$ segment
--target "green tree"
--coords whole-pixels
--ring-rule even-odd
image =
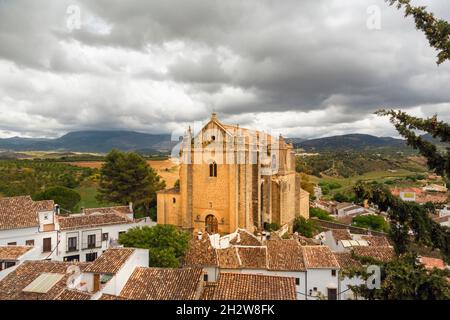
[[[426,270],[421,264],[417,262],[417,257],[413,254],[406,254],[400,258],[385,264],[382,269],[382,280],[380,289],[368,289],[366,285],[356,286],[350,286],[353,291],[359,296],[369,299],[394,300],[450,300],[450,286],[447,279],[450,275],[449,270],[438,270],[440,269]],[[362,270],[353,273],[360,274],[363,279],[367,279],[367,274]]]
[[[389,228],[388,224],[382,216],[372,215],[363,215],[355,217],[352,220],[352,225],[358,227],[370,229],[376,231],[388,232]]]
[[[314,196],[314,183],[311,182],[309,177],[308,175],[304,173],[300,173],[301,181],[301,188],[306,191],[312,196]]]
[[[342,193],[338,192],[333,196],[333,200],[340,202],[354,202],[355,200],[355,199],[354,195],[349,195]]]
[[[410,4],[411,0],[386,0],[390,5],[394,5],[399,9],[404,9],[405,16],[413,16],[416,24],[416,28],[424,32],[431,47],[435,48],[438,52],[437,59],[437,64],[441,64],[446,60],[450,60],[450,24],[446,21],[435,17],[434,14],[427,11],[425,6],[419,6],[417,7]]]
[[[409,251],[411,242],[413,241],[421,245],[428,246],[434,249],[439,249],[445,260],[450,261],[450,229],[440,225],[430,217],[434,212],[434,207],[427,205],[421,205],[417,203],[404,201],[398,197],[393,196],[390,192],[384,185],[375,182],[369,183],[358,182],[354,188],[359,201],[366,199],[378,205],[379,209],[388,213],[390,224],[390,236],[393,241],[397,253],[400,254]],[[410,231],[413,233],[411,238]]]
[[[428,141],[422,136],[416,134],[417,129],[431,134],[433,138],[437,138],[443,143],[450,147],[450,127],[447,123],[438,120],[436,115],[425,119],[411,116],[400,110],[387,110],[381,109],[376,112],[377,115],[382,116],[389,116],[391,121],[394,125],[399,134],[405,138],[408,145],[418,150],[420,154],[426,158],[428,167],[437,173],[447,178],[450,176],[450,149],[447,147],[445,151],[441,151],[436,145],[429,141]]]
[[[156,192],[164,188],[165,183],[153,168],[148,166],[147,162],[139,155],[135,153],[125,153],[117,150],[113,150],[107,155],[106,160],[100,171],[100,176],[98,200],[105,202],[110,202],[124,205],[133,202],[136,210],[148,213],[153,202],[154,205],[156,198]]]
[[[264,226],[264,230],[266,231],[273,232],[271,231],[276,231],[280,229],[280,226],[276,223],[265,223]]]
[[[131,228],[126,233],[119,235],[119,243],[127,247],[142,248],[149,249],[149,267],[157,267],[176,268],[180,266],[182,258],[187,250],[190,236],[187,232],[181,231],[174,226],[170,225],[157,225],[153,227],[146,226]]]
[[[297,232],[302,235],[311,239],[318,230],[318,228],[312,220],[308,220],[303,217],[300,216],[295,219],[294,222],[293,228],[294,232]]]
[[[73,212],[76,206],[81,200],[80,195],[75,191],[71,189],[64,187],[59,186],[55,187],[51,187],[33,196],[34,201],[47,200],[54,200],[54,202],[60,205],[62,209],[64,209]]]
[[[328,212],[322,209],[318,208],[310,208],[310,217],[315,217],[319,219],[329,221],[333,221],[334,219]]]
[[[79,182],[73,174],[65,174],[60,177],[60,185],[68,188],[73,189],[79,186],[80,184]]]

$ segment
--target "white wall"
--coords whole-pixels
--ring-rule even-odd
[[[356,286],[358,286],[364,284],[365,282],[362,278],[358,276],[355,276],[351,278],[347,277],[344,277],[340,282],[339,292],[341,292],[339,299],[342,300],[354,300],[355,298],[353,293],[350,289],[349,291],[349,285]],[[360,300],[360,298],[357,299]]]
[[[34,245],[37,249],[39,253],[38,259],[44,259],[49,256],[50,252],[42,253],[43,245],[43,238],[52,238],[52,249],[56,248],[57,240],[57,231],[39,232],[38,226],[32,228],[15,229],[7,230],[0,230],[0,245],[6,245],[11,242],[16,242],[17,245],[26,245],[26,240],[34,240]],[[50,258],[55,257],[56,253],[56,249],[55,251]]]
[[[148,225],[152,226],[156,224],[142,221],[143,222],[138,223],[103,226],[88,229],[70,230],[66,230],[60,231],[60,243],[58,249],[58,255],[53,259],[63,261],[65,257],[79,255],[80,257],[80,262],[86,262],[86,254],[96,252],[98,257],[107,249],[111,247],[111,243],[117,243],[119,237],[119,233],[128,231],[129,229],[137,226]],[[87,234],[94,234],[101,239],[103,233],[108,233],[108,241],[101,241],[101,247],[90,249],[82,249],[82,243],[87,241]],[[68,237],[71,237],[74,232],[78,232],[78,251],[66,252]]]
[[[339,240],[336,244],[336,241],[333,236],[332,231],[327,231],[322,233],[325,237],[322,241],[323,244],[327,246],[332,250],[330,251],[341,252],[345,251],[345,249],[340,241]]]
[[[208,276],[208,282],[216,282],[218,278],[219,274],[219,269],[216,267],[204,267],[203,270]]]
[[[307,289],[308,299],[315,299],[309,296],[312,289],[312,296],[320,292],[323,296],[327,296],[327,288],[332,288],[337,289],[337,293],[339,293],[339,272],[340,271],[336,270],[336,276],[332,276],[332,269],[308,269],[306,273],[307,279]],[[317,287],[317,292],[314,292],[314,287]]]
[[[450,204],[448,204],[444,206],[439,212],[439,216],[442,217],[449,215],[450,215]]]
[[[149,267],[149,251],[146,249],[135,249],[135,251],[129,258],[119,271],[116,274],[105,286],[102,291],[103,293],[113,295],[119,295],[124,286],[136,267]]]

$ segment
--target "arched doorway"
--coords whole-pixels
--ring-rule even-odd
[[[218,233],[218,222],[217,218],[213,215],[207,215],[205,221],[205,228],[206,232],[210,234],[214,234]]]

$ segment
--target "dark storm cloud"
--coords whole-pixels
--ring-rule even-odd
[[[376,134],[393,133],[387,121],[381,122],[373,118],[372,113],[380,107],[403,107],[422,114],[438,112],[446,119],[449,115],[444,109],[450,102],[450,63],[436,67],[434,50],[430,49],[423,34],[415,30],[413,21],[381,0],[239,1],[194,0],[174,1],[111,0],[45,1],[0,1],[0,94],[0,132],[56,134],[64,131],[87,128],[106,129],[122,128],[154,132],[171,131],[192,121],[205,119],[213,109],[228,121],[253,126],[274,126],[292,135],[315,136],[332,132],[339,133],[363,131]],[[79,5],[82,21],[80,30],[69,30],[66,25],[68,5]],[[369,5],[377,5],[381,11],[381,30],[369,30],[366,25]],[[427,4],[440,17],[449,18],[450,4],[444,1],[421,2]]]

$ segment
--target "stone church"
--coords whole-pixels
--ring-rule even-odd
[[[263,230],[266,223],[275,223],[281,226],[287,224],[291,226],[295,218],[299,216],[309,218],[309,193],[300,188],[300,177],[295,170],[295,156],[292,144],[287,143],[282,136],[276,137],[263,132],[241,128],[237,125],[229,125],[221,123],[214,112],[208,122],[195,136],[190,128],[183,137],[180,148],[180,173],[179,186],[157,193],[157,224],[171,224],[195,232],[202,232],[226,234],[234,231],[238,228],[244,228],[251,232]]]

